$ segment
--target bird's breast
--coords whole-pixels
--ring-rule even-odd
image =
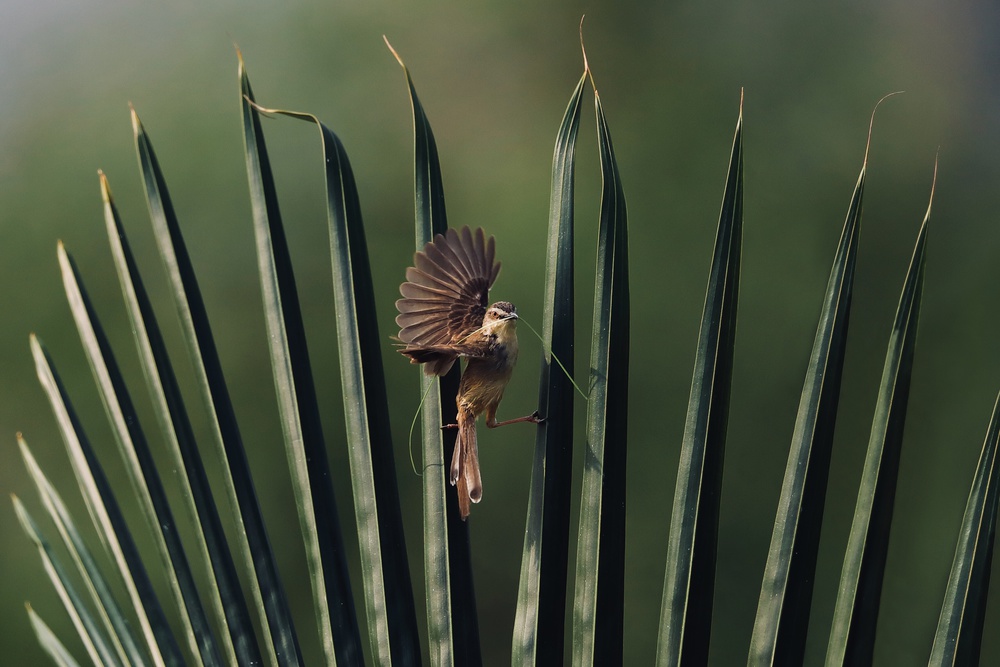
[[[496,406],[502,398],[506,387],[511,377],[518,353],[516,338],[505,336],[491,344],[489,354],[481,357],[474,357],[469,359],[461,381],[458,399],[459,407],[480,415],[489,406]]]

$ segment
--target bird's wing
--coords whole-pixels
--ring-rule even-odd
[[[405,282],[399,287],[403,298],[395,302],[400,314],[396,318],[396,323],[400,326],[399,339],[409,347],[461,346],[467,336],[481,327],[486,312],[488,291],[495,281],[500,269],[500,263],[495,261],[495,241],[492,236],[487,239],[482,228],[472,231],[466,226],[459,230],[449,229],[445,235],[438,234],[424,249],[415,254],[414,266],[407,269]]]

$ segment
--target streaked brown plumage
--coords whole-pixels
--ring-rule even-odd
[[[414,363],[424,364],[425,374],[441,376],[448,372],[459,357],[468,358],[456,399],[458,410],[457,424],[445,426],[459,430],[450,470],[450,483],[457,487],[460,513],[463,519],[468,516],[471,502],[480,502],[482,493],[475,422],[479,414],[485,414],[487,426],[491,428],[517,422],[541,422],[538,414],[500,422],[496,422],[496,411],[517,360],[516,309],[510,302],[497,302],[487,308],[487,295],[499,273],[500,263],[495,261],[495,242],[493,237],[486,238],[483,230],[465,227],[457,231],[449,228],[446,235],[438,235],[415,255],[414,266],[406,270],[406,281],[399,287],[403,298],[395,302],[399,311],[396,321],[401,328],[398,338],[406,345],[399,350]]]

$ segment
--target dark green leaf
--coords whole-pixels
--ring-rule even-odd
[[[182,499],[195,529],[196,546],[209,575],[206,587],[220,625],[228,630],[222,638],[228,661],[243,664],[261,663],[260,651],[237,573],[193,432],[153,309],[140,276],[106,178],[100,174],[106,224],[111,250],[153,408],[174,467],[185,474],[175,477],[182,486]]]
[[[244,141],[262,292],[272,366],[287,455],[295,493],[313,592],[314,610],[326,662],[350,665],[361,663],[362,652],[342,536],[302,317],[291,259],[281,219],[275,187],[258,112],[252,106],[254,96],[241,58],[240,71]]]
[[[735,340],[742,240],[743,190],[742,113],[741,108],[733,145],[700,331],[678,471],[670,528],[657,654],[657,665],[707,664],[711,626],[717,552],[719,512]]]
[[[158,665],[183,665],[184,661],[135,544],[103,470],[82,428],[65,390],[41,342],[32,335],[31,347],[40,383],[48,398],[68,452],[72,469],[77,478],[85,503],[99,536],[115,562],[124,582],[154,663]]]
[[[930,211],[929,205],[916,244],[901,295],[889,341],[861,483],[838,592],[826,661],[828,665],[870,665],[872,659],[890,531],[917,332],[926,253],[926,234]]]
[[[449,492],[445,471],[454,449],[457,431],[440,429],[442,425],[456,422],[457,411],[455,400],[459,385],[460,369],[457,363],[445,377],[438,379],[421,374],[422,418],[425,577],[428,639],[431,661],[435,665],[478,665],[482,663],[469,538],[468,524],[460,518],[455,494]],[[415,221],[416,248],[420,250],[438,234],[445,234],[447,223],[442,178],[435,139],[429,122],[417,95],[408,69],[390,45],[406,76],[413,116],[415,151]]]
[[[979,663],[995,542],[1000,478],[998,467],[998,441],[1000,437],[1000,397],[997,398],[969,496],[928,664],[937,666],[975,665]]]
[[[862,199],[866,167],[865,161],[856,184],[828,283],[797,414],[751,640],[749,663],[755,665],[801,664],[808,624],[815,570],[843,366],[857,254]]]
[[[24,440],[18,435],[18,444],[27,470],[40,494],[44,507],[55,524],[65,546],[82,577],[110,639],[122,663],[136,665],[146,663],[146,657],[136,640],[106,580],[102,574],[61,498],[39,467]]]
[[[116,360],[72,259],[60,243],[58,254],[65,290],[83,347],[134,492],[150,529],[176,606],[180,612],[184,634],[195,664],[221,665],[221,658],[177,529],[159,474]]]
[[[66,572],[50,546],[41,533],[38,527],[17,496],[12,497],[16,514],[24,531],[37,547],[44,566],[88,653],[95,664],[115,666],[121,665],[117,655],[108,644],[83,600],[77,593]]]
[[[595,101],[603,182],[598,248],[587,426],[576,574],[573,628],[573,665],[619,665],[622,659],[624,588],[625,507],[629,345],[629,302],[627,212],[613,147],[600,100],[595,87]]]
[[[545,420],[538,428],[529,495],[518,599],[512,645],[512,663],[522,665],[559,665],[563,663],[568,547],[572,469],[574,387],[571,378],[552,361],[555,355],[570,370],[574,364],[574,198],[575,148],[584,89],[588,75],[586,71],[579,80],[564,114],[556,140],[552,168],[545,286],[543,295],[542,362],[538,410]]]
[[[365,588],[367,618],[374,659],[379,665],[420,663],[419,640],[404,538],[392,446],[372,282],[362,219],[353,173],[345,150],[338,137],[313,115],[287,111],[273,111],[317,124],[321,134],[326,172],[327,204],[341,377],[357,523]]]
[[[244,561],[256,576],[250,578],[251,591],[264,625],[267,653],[281,665],[299,665],[302,661],[284,590],[270,546],[238,426],[199,287],[170,199],[164,179],[150,141],[133,109],[132,117],[138,156],[154,231],[181,323],[183,336],[193,363],[200,393],[211,422],[213,448],[222,465],[230,510],[240,526],[238,545]]]

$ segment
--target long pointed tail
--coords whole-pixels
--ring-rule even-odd
[[[482,497],[482,485],[478,455],[477,435],[475,421],[475,415],[470,412],[460,411],[458,415],[458,424],[459,430],[450,470],[450,483],[457,488],[460,514],[463,521],[468,517],[471,507],[470,503],[478,503]]]

